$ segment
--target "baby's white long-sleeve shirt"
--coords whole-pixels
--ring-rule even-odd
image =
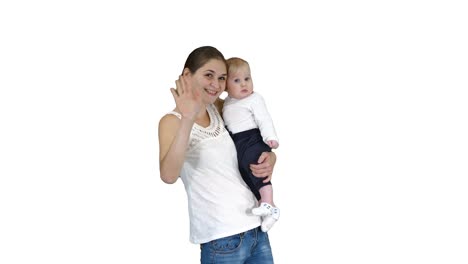
[[[275,140],[279,143],[271,116],[268,111],[264,100],[262,96],[256,92],[254,92],[246,98],[241,99],[237,99],[227,96],[225,99],[223,109],[223,118],[226,126],[233,134],[248,130],[250,129],[259,128],[264,142],[271,140]]]

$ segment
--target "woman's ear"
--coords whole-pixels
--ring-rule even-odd
[[[184,68],[182,75],[185,76],[189,76],[191,73],[189,69],[188,68]]]

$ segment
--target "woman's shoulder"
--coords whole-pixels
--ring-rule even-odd
[[[159,129],[167,129],[172,130],[177,127],[179,126],[181,115],[175,110],[172,111],[166,114],[162,117],[161,118],[159,122]]]

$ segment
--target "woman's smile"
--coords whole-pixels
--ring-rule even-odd
[[[204,90],[208,95],[213,96],[218,96],[219,91],[208,89],[205,88]]]

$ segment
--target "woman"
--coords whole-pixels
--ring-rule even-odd
[[[227,72],[224,56],[214,47],[205,46],[195,49],[187,58],[182,74],[176,82],[176,89],[170,88],[177,107],[173,111],[161,118],[159,125],[160,175],[163,181],[170,184],[176,182],[180,175],[187,193],[190,222],[190,242],[201,245],[201,263],[273,263],[272,255],[268,235],[260,230],[261,219],[249,213],[256,205],[256,199],[242,179],[238,170],[236,151],[233,141],[226,130],[220,114],[222,102],[218,97],[224,91]],[[254,176],[264,177],[266,182],[270,180],[276,157],[273,152],[264,152],[257,163],[251,166]]]

